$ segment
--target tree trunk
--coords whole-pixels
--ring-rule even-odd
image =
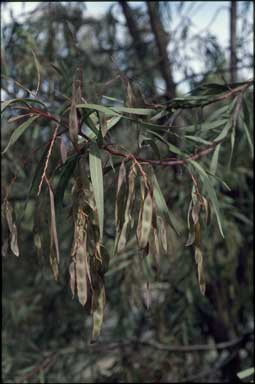
[[[132,10],[129,5],[127,1],[119,1],[119,3],[122,8],[126,21],[128,29],[133,41],[134,46],[137,56],[141,62],[143,62],[145,53],[145,45],[141,38],[139,30],[136,23],[134,19]]]
[[[237,82],[237,33],[236,29],[237,25],[237,2],[235,1],[231,1],[230,12],[230,79],[231,83]]]
[[[174,98],[176,94],[175,89],[175,84],[173,80],[171,64],[168,55],[167,50],[167,46],[166,33],[161,22],[157,6],[157,2],[153,1],[149,1],[147,4],[148,12],[150,20],[151,28],[154,35],[160,59],[159,66],[160,71],[165,82],[166,88],[166,93],[168,98]]]

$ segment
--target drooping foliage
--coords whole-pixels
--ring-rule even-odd
[[[40,3],[37,16],[29,25],[29,30],[14,22],[5,49],[6,61],[15,65],[3,66],[3,86],[9,95],[2,103],[2,133],[4,181],[2,199],[2,216],[4,232],[3,255],[16,271],[25,258],[34,272],[28,278],[45,288],[45,295],[39,290],[37,300],[49,308],[60,305],[59,313],[63,324],[57,332],[51,324],[47,331],[70,337],[69,327],[79,327],[74,332],[93,342],[107,339],[107,327],[116,333],[111,342],[123,340],[123,360],[127,355],[132,363],[121,362],[126,380],[143,379],[146,369],[137,356],[140,342],[165,351],[153,368],[149,378],[155,379],[166,362],[172,344],[188,344],[189,340],[209,336],[218,344],[228,340],[226,332],[233,336],[245,333],[252,316],[248,309],[251,293],[246,303],[243,296],[251,286],[251,195],[253,150],[252,79],[243,80],[236,83],[222,82],[220,78],[211,76],[193,86],[188,95],[178,92],[171,98],[157,94],[158,66],[153,76],[142,74],[143,88],[135,81],[137,68],[150,68],[151,62],[146,60],[151,42],[142,44],[144,59],[138,56],[136,44],[129,49],[120,47],[114,31],[118,26],[112,11],[101,22],[88,18],[83,32],[82,4],[71,5],[69,10],[61,3],[53,5]],[[108,369],[98,368],[98,378],[117,375],[120,361],[114,352]],[[179,373],[181,361],[176,357],[173,364],[172,378],[184,378],[186,374]],[[145,26],[150,14],[136,12],[133,16]],[[90,367],[104,349],[97,350],[92,347]],[[131,63],[135,51],[138,64],[133,72]],[[48,307],[49,296],[58,303]],[[223,62],[218,55],[217,66],[222,69]],[[12,253],[21,258],[15,261],[8,256]],[[144,352],[146,362],[152,361],[148,352]],[[86,38],[78,42],[80,29]],[[45,317],[48,323],[51,310],[47,309]],[[118,353],[118,344],[108,346]],[[109,51],[117,54],[109,60]],[[146,34],[141,27],[141,41]],[[42,34],[36,35],[40,23]],[[37,308],[35,295],[32,307]],[[137,360],[138,368],[132,367]],[[86,318],[85,330],[82,322]]]

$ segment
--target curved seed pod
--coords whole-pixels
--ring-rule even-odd
[[[200,204],[198,200],[194,203],[193,201],[193,205],[191,213],[192,217],[193,223],[196,225],[199,219],[200,208]]]
[[[198,247],[200,247],[201,238],[200,229],[200,225],[199,220],[195,225],[195,245]]]
[[[124,223],[119,236],[117,251],[120,252],[124,249],[127,241],[127,235],[129,224],[130,223],[132,218],[131,214],[131,210],[135,196],[135,178],[137,174],[134,166],[132,166],[129,173],[128,180],[128,195],[125,210],[124,219]]]
[[[86,304],[88,295],[87,282],[87,265],[86,258],[87,260],[86,243],[86,239],[85,239],[83,244],[80,245],[77,251],[76,256],[76,265],[75,263],[76,271],[77,293],[80,302],[83,306]]]
[[[203,294],[201,295],[205,295],[205,292],[206,286],[204,273],[203,262],[203,255],[201,250],[199,247],[195,247],[195,259],[197,264],[198,272],[198,279],[201,293]]]
[[[74,260],[72,261],[71,262],[69,266],[69,272],[70,282],[70,286],[72,293],[73,298],[74,298],[75,292],[76,283],[75,264]]]
[[[141,217],[141,221],[138,225],[137,235],[138,239],[138,243],[141,248],[145,248],[148,242],[152,224],[153,203],[152,197],[150,192],[148,190],[146,197],[145,196]]]

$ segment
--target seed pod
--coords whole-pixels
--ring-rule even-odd
[[[140,222],[138,222],[137,234],[138,242],[140,248],[145,248],[148,242],[151,229],[152,225],[153,202],[152,197],[150,191],[148,191],[143,205],[140,209],[141,215],[141,217],[139,213],[140,218]],[[142,207],[142,212],[141,210]]]

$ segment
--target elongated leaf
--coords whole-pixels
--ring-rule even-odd
[[[217,121],[219,117],[223,117],[224,116],[228,117],[229,113],[230,107],[229,105],[226,105],[222,107],[215,110],[208,118],[209,121]]]
[[[228,166],[230,166],[232,159],[233,152],[235,143],[236,130],[236,126],[235,124],[232,126],[230,139],[231,143],[230,157],[229,158]]]
[[[128,114],[142,115],[146,116],[151,115],[154,111],[153,109],[139,108],[131,108],[119,106],[117,107],[111,107],[114,111],[119,112],[130,113]]]
[[[15,130],[11,136],[11,137],[7,146],[3,152],[2,153],[2,154],[6,153],[6,152],[20,137],[25,131],[38,117],[39,116],[33,116],[26,121],[17,128]]]
[[[51,240],[50,241],[51,244],[50,249],[50,262],[55,280],[59,279],[58,278],[59,272],[59,266],[58,268],[60,256],[59,255],[59,247],[57,234],[56,223],[55,207],[54,200],[54,196],[51,188],[49,184],[48,183],[48,187],[50,199],[50,219],[51,217],[50,224],[50,236]]]
[[[42,102],[38,100],[34,99],[24,98],[15,98],[17,99],[12,99],[1,102],[1,113],[10,105],[16,103],[36,103],[44,106],[45,107],[47,106]]]
[[[176,219],[173,214],[174,213],[170,213],[159,185],[156,177],[154,173],[152,175],[153,190],[153,194],[159,214],[163,216],[168,222],[171,227],[173,228],[177,235],[179,235],[179,231],[178,229],[179,225]]]
[[[216,147],[214,152],[212,158],[210,166],[210,171],[212,175],[215,175],[217,169],[219,153],[221,145],[222,144],[218,144]]]
[[[232,126],[232,122],[230,121],[228,121],[223,129],[220,134],[216,137],[214,141],[219,141],[225,139],[225,138],[228,134]]]
[[[17,228],[13,218],[13,209],[8,200],[5,200],[4,204],[3,202],[3,213],[6,218],[6,219],[11,236],[10,248],[14,255],[18,257],[19,255],[19,250],[17,236]]]
[[[55,197],[56,209],[60,209],[63,200],[65,191],[68,185],[69,180],[72,176],[74,172],[77,162],[78,158],[77,157],[73,157],[73,158],[68,159],[64,164],[61,171],[58,183],[56,189]]]
[[[107,132],[116,125],[117,125],[117,123],[121,120],[121,116],[114,116],[107,120],[106,124],[107,126]]]
[[[169,149],[169,151],[174,153],[178,155],[184,156],[186,154],[181,151],[181,150],[171,143],[169,142],[160,135],[154,131],[148,130],[149,133],[167,145]]]
[[[33,49],[32,52],[34,59],[37,72],[37,88],[35,93],[37,96],[37,94],[39,90],[41,81],[40,68],[40,64],[34,51]]]
[[[249,130],[245,122],[243,120],[243,128],[246,135],[247,139],[250,149],[252,158],[254,157],[254,148],[253,141],[250,134]]]
[[[245,379],[253,375],[254,375],[254,367],[250,368],[249,368],[242,371],[238,373],[237,372],[237,376],[239,377],[239,379],[243,380],[241,379]]]
[[[252,111],[250,109],[249,103],[247,99],[247,96],[244,96],[242,100],[243,104],[242,102],[243,108],[244,120],[249,131],[251,129],[252,117]]]
[[[209,130],[213,130],[222,126],[222,125],[226,125],[229,120],[230,119],[222,119],[211,122],[207,122],[200,124],[200,128],[203,133],[203,131],[207,132]],[[185,126],[181,127],[182,130],[186,132],[192,132],[197,130],[197,125],[195,124],[193,125]]]
[[[26,114],[19,115],[11,118],[9,120],[8,118],[8,123],[14,122],[19,120],[25,117],[30,115],[30,113],[26,113]]]
[[[209,177],[202,167],[195,161],[190,159],[190,163],[195,167],[199,174],[201,178],[202,182],[204,182],[205,189],[206,189],[213,206],[216,216],[218,224],[219,229],[222,236],[224,239],[224,235],[222,227],[220,213],[218,201],[217,196],[213,187],[211,184]]]
[[[85,104],[79,104],[75,106],[78,108],[83,108],[92,110],[100,112],[104,112],[103,113],[109,116],[120,116],[119,113],[118,113],[111,109],[111,108],[96,104],[87,103]]]
[[[100,236],[101,242],[103,238],[104,211],[104,191],[103,180],[102,163],[100,151],[96,143],[92,142],[90,147],[89,158],[89,163],[91,179],[92,184],[95,198],[98,215],[99,222]]]
[[[200,137],[196,136],[185,135],[184,137],[192,141],[193,141],[204,144],[208,145],[213,144],[209,141],[205,140]]]

